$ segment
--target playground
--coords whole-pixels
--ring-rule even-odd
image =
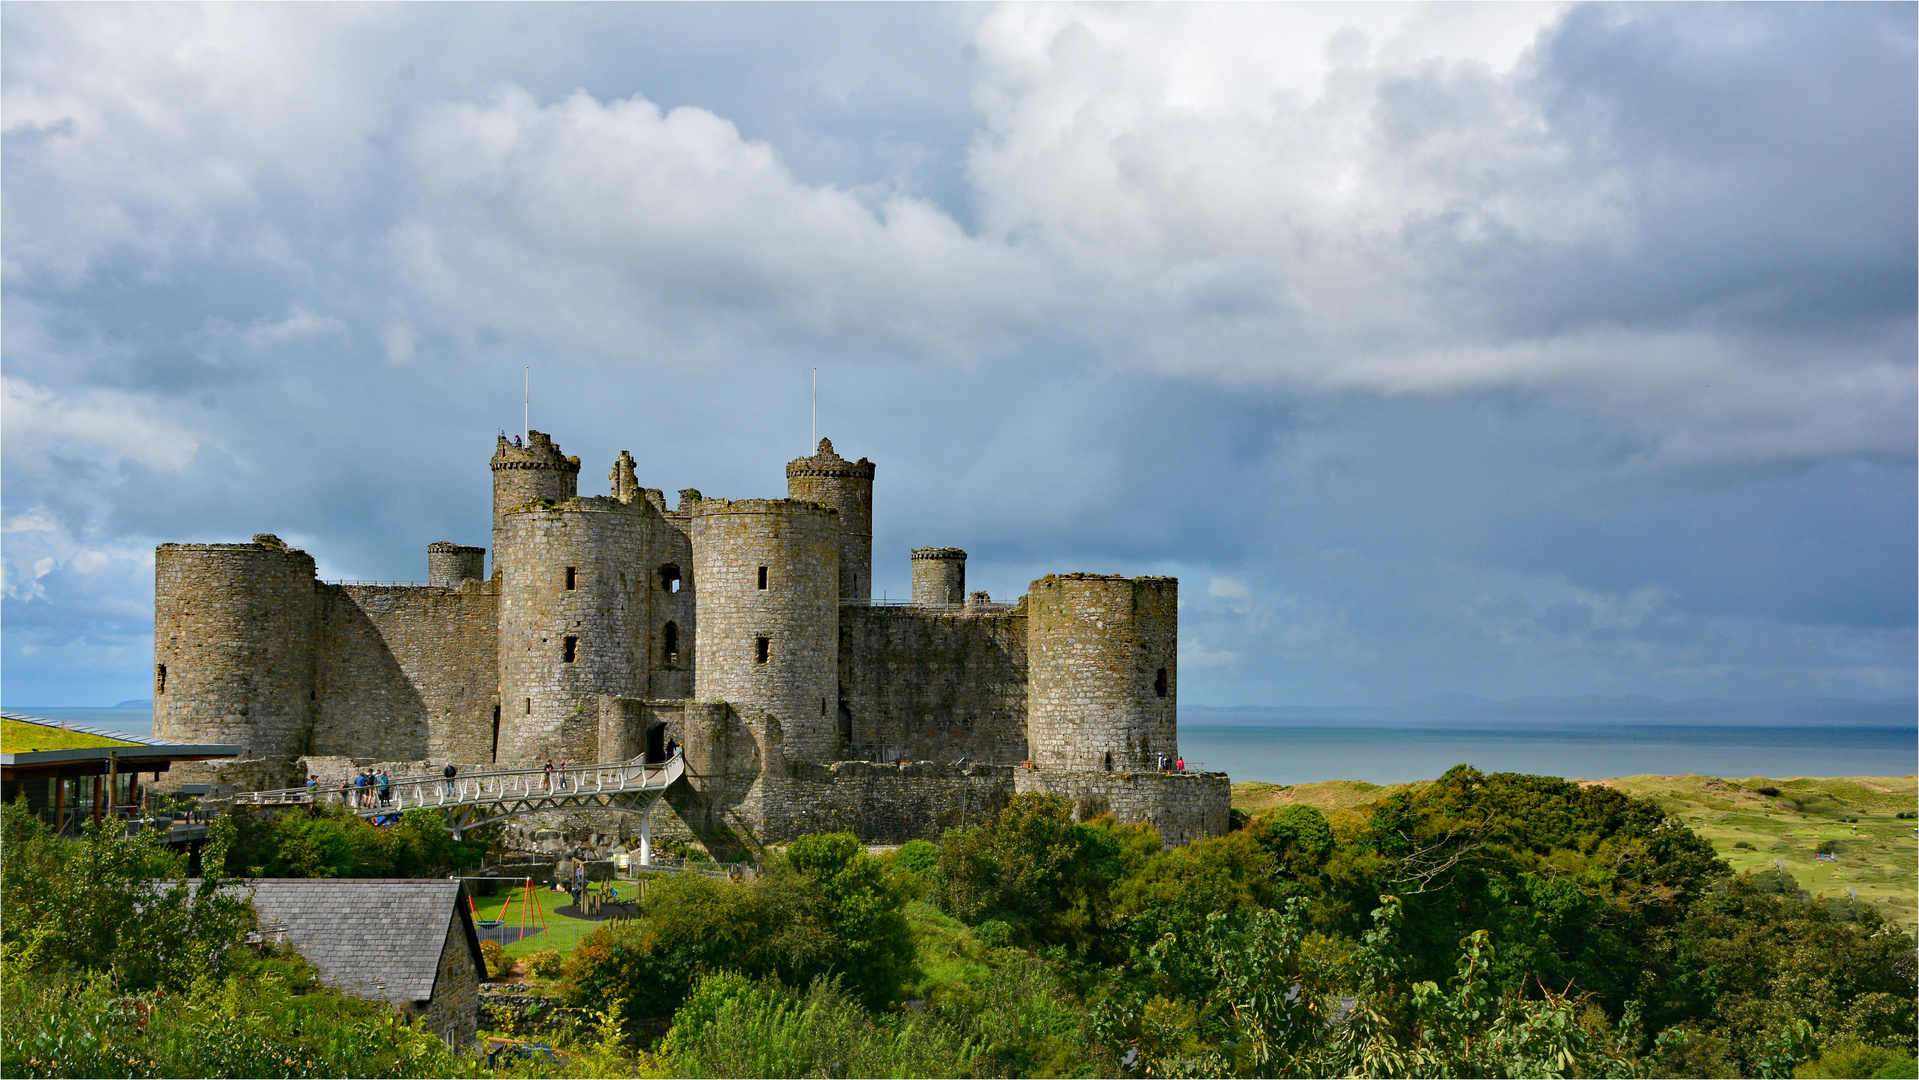
[[[564,954],[570,953],[598,924],[610,918],[630,916],[638,912],[633,903],[639,888],[634,881],[594,882],[588,887],[591,899],[584,913],[574,903],[571,895],[539,882],[492,878],[500,886],[495,896],[469,896],[479,940],[500,942],[509,957],[518,957],[549,948]]]

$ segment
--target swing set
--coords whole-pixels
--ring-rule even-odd
[[[543,909],[538,900],[532,878],[523,878],[523,888],[508,894],[497,919],[481,920],[478,915],[472,892],[468,890],[467,897],[475,925],[483,933],[504,927],[507,921],[507,912],[515,900],[519,900],[519,927],[515,942],[523,941],[527,935],[529,912],[538,931],[548,930]],[[498,883],[502,880],[496,877],[486,878],[465,878],[461,880],[482,880]]]

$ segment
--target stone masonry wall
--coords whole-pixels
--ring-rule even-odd
[[[1231,794],[1229,778],[1224,773],[1091,772],[1017,768],[1013,770],[1016,793],[1049,792],[1062,796],[1074,804],[1076,820],[1085,820],[1110,812],[1121,822],[1146,822],[1158,827],[1165,847],[1178,847],[1200,838],[1224,835],[1229,829]]]
[[[264,536],[265,544],[161,544],[155,552],[155,735],[169,741],[243,745],[243,758],[287,760],[305,751],[313,729],[315,653],[314,640],[315,564],[311,556]]]
[[[740,709],[758,708],[776,718],[783,731],[786,751],[796,760],[831,761],[839,756],[839,733],[832,705],[837,700],[839,588],[838,559],[840,532],[837,515],[825,506],[788,500],[705,500],[697,504],[691,521],[699,626],[696,644],[695,699],[708,702],[725,701]]]
[[[770,786],[762,803],[765,842],[786,842],[806,833],[846,831],[868,844],[901,844],[917,838],[937,841],[946,829],[984,823],[1004,808],[1013,791],[1015,767],[979,764],[957,767],[927,763],[892,765],[847,760],[829,765],[803,763],[793,766],[790,782]]]
[[[915,605],[960,605],[966,598],[965,577],[966,552],[957,548],[926,547],[913,549],[911,553],[912,571],[912,599]]]
[[[1041,767],[1123,771],[1154,767],[1157,755],[1177,755],[1177,579],[1073,574],[1045,577],[1033,582],[1028,595],[1029,709],[1027,730],[1032,760]]]
[[[502,763],[564,758],[575,761],[598,759],[598,695],[643,697],[647,688],[651,539],[660,527],[659,512],[647,501],[625,504],[609,498],[573,498],[557,507],[507,512],[502,532],[507,551],[502,563],[498,657],[499,685],[503,708],[499,758]]]
[[[463,1047],[475,1038],[478,1026],[480,972],[476,968],[462,923],[456,914],[451,919],[436,973],[432,999],[425,1009],[423,1027],[429,1032],[440,1037],[457,1049]]]
[[[835,452],[830,439],[820,439],[815,456],[792,460],[787,466],[789,499],[812,502],[832,508],[840,515],[839,595],[842,599],[863,600],[871,598],[872,536],[872,496],[875,465],[864,458],[849,463]]]
[[[311,748],[313,754],[388,759],[445,759],[486,762],[492,761],[497,684],[497,586],[467,578],[459,588],[355,584],[319,586],[316,605],[318,654],[316,717]]]
[[[929,610],[905,607],[848,607],[840,610],[839,697],[848,756],[864,759],[950,762],[963,757],[989,763],[1010,764],[1026,759],[1027,678],[1026,617],[1023,609]]]
[[[543,500],[557,504],[576,496],[580,463],[578,458],[566,457],[546,433],[533,431],[525,446],[515,446],[504,434],[499,437],[491,465],[493,480],[492,544],[495,574],[500,571],[505,560],[502,544],[506,512]]]

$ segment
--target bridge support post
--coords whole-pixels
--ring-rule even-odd
[[[640,865],[650,867],[652,855],[651,834],[651,817],[652,811],[658,800],[649,801],[646,810],[641,814],[640,829]]]

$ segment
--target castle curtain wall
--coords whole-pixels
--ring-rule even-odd
[[[497,592],[490,586],[471,580],[458,589],[429,586],[319,585],[316,601],[318,655],[317,710],[311,754],[392,760],[443,759],[467,762],[491,761],[494,708],[497,701]]]
[[[983,762],[1017,762],[1028,757],[1025,724],[1027,705],[1027,619],[1022,609],[930,611],[908,607],[848,606],[841,608],[839,664],[843,734],[850,757],[865,759],[949,762],[964,757]]]

